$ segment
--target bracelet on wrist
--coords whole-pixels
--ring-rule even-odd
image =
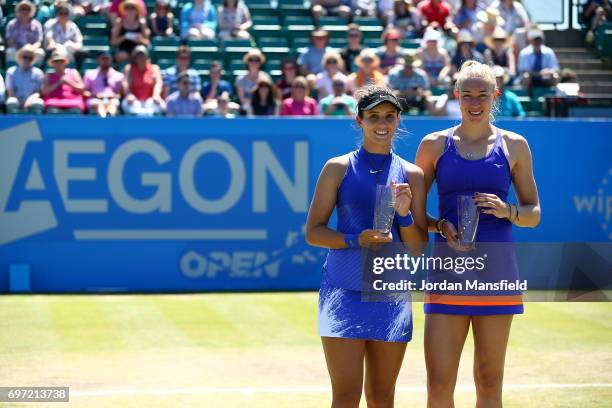
[[[400,227],[409,227],[414,224],[414,222],[413,217],[411,212],[410,212],[405,216],[401,216],[397,214],[396,215],[397,220]]]
[[[359,234],[344,234],[344,241],[347,247],[350,248],[358,248],[360,247],[359,242]]]
[[[445,233],[444,235],[443,228],[444,224],[449,220],[443,218],[441,219],[439,219],[436,223],[436,228],[438,232],[444,238],[446,238]]]

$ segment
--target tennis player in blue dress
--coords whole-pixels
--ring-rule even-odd
[[[495,127],[491,122],[491,114],[498,92],[494,74],[489,66],[473,61],[467,61],[462,66],[457,77],[455,92],[460,104],[462,118],[459,126],[427,135],[420,144],[415,162],[424,172],[425,187],[428,192],[434,181],[438,185],[439,219],[428,217],[428,230],[437,233],[432,252],[453,250],[460,254],[463,248],[458,244],[457,221],[457,195],[470,195],[480,210],[480,217],[476,238],[476,246],[495,248],[495,256],[483,278],[492,277],[513,281],[518,279],[518,270],[512,246],[512,226],[536,227],[540,220],[540,208],[537,188],[533,175],[531,154],[527,141],[520,135]],[[521,293],[492,293],[486,296],[476,295],[427,293],[425,300],[425,351],[428,380],[428,407],[454,407],[453,396],[461,354],[470,326],[474,337],[474,378],[477,395],[477,407],[502,407],[502,386],[506,351],[513,315],[523,313]],[[508,203],[508,192],[513,185],[518,203]],[[434,280],[433,273],[428,273],[428,280]]]
[[[356,121],[363,133],[362,145],[358,150],[330,159],[325,165],[319,177],[308,215],[306,238],[309,244],[330,249],[323,270],[318,309],[318,329],[322,342],[333,391],[333,407],[358,407],[365,381],[365,396],[369,406],[393,407],[395,387],[407,343],[412,338],[412,315],[410,302],[401,297],[387,301],[362,301],[361,260],[362,249],[394,241],[405,245],[412,254],[421,254],[427,242],[427,221],[425,211],[425,193],[422,170],[402,159],[392,151],[392,143],[400,122],[401,104],[388,88],[370,85],[356,91],[357,111]],[[389,234],[373,230],[373,222],[377,184],[394,186],[396,197],[396,214]],[[338,219],[337,229],[329,227],[328,222],[335,207]]]

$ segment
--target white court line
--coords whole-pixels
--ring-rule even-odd
[[[298,394],[331,393],[331,387],[320,386],[322,387],[287,387],[251,388],[247,387],[241,388],[187,388],[165,389],[126,389],[83,391],[70,391],[70,397],[128,396],[147,395],[166,395],[193,394],[243,394],[247,395],[258,394]],[[595,383],[559,384],[552,383],[548,384],[508,384],[503,386],[504,390],[559,389],[596,388],[612,388],[612,383]],[[402,393],[419,393],[426,392],[426,387],[397,387],[396,391]],[[474,386],[457,386],[455,390],[462,391],[474,391]]]

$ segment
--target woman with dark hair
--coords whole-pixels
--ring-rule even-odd
[[[391,242],[405,245],[412,254],[421,254],[428,240],[423,173],[418,167],[400,158],[392,149],[402,110],[400,103],[391,90],[385,87],[370,85],[357,91],[357,115],[355,119],[362,132],[362,141],[358,150],[329,159],[321,171],[310,207],[306,227],[306,240],[311,245],[329,249],[319,290],[318,319],[318,333],[321,337],[326,361],[332,384],[333,407],[358,407],[364,387],[367,406],[392,407],[394,402],[395,385],[402,363],[406,347],[412,336],[412,317],[410,300],[401,293],[374,301],[362,301],[361,257],[363,249]],[[391,186],[396,199],[395,214],[389,232],[373,229],[376,194],[379,185]],[[338,210],[337,226],[334,230],[328,223],[334,209]]]
[[[452,21],[459,30],[465,29],[471,31],[478,20],[478,13],[481,9],[478,4],[478,0],[461,0],[461,5],[457,11]]]
[[[222,40],[229,38],[238,38],[247,39],[251,37],[247,30],[252,26],[252,19],[248,8],[243,1],[237,0],[224,0],[222,5],[218,7],[217,20],[218,38]]]
[[[417,7],[414,6],[412,0],[394,0],[393,5],[393,12],[389,22],[389,24],[399,30],[402,34],[402,38],[414,39],[419,37],[422,29],[421,19],[421,15]]]
[[[298,65],[296,61],[292,59],[288,60],[284,60],[281,65],[281,76],[279,80],[277,80],[275,84],[281,95],[281,99],[283,100],[291,97],[291,85],[293,81],[297,76],[298,72]]]
[[[151,14],[149,18],[152,36],[163,37],[167,37],[174,36],[173,21],[174,17],[170,7],[169,0],[158,0],[156,6],[155,11]]]
[[[253,90],[251,98],[251,102],[248,111],[248,115],[255,116],[277,116],[279,113],[279,105],[276,100],[276,91],[274,85],[269,81],[264,79],[259,81]]]

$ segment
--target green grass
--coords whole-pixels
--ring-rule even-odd
[[[316,328],[316,293],[277,293],[269,294],[135,295],[63,296],[0,296],[0,386],[71,386],[71,392],[127,389],[146,390],[314,387],[322,391],[306,393],[190,393],[166,395],[111,396],[71,396],[71,403],[60,406],[89,407],[320,407],[329,405],[328,377]],[[612,397],[611,387],[516,389],[514,385],[612,383],[612,303],[527,303],[525,315],[515,317],[507,357],[505,407],[607,407]],[[418,388],[426,385],[423,357],[423,324],[422,303],[413,305],[415,322],[414,339],[409,345],[398,383],[397,406],[423,407],[426,394]],[[472,384],[472,342],[469,338],[462,358],[456,395],[457,407],[474,406],[474,392],[464,387]]]

